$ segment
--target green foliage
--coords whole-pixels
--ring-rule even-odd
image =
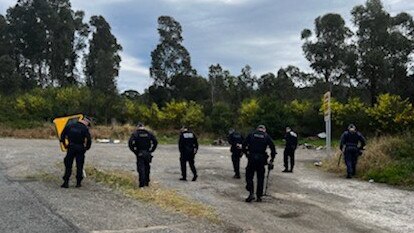
[[[374,128],[381,132],[389,133],[390,132],[402,132],[414,128],[414,110],[412,104],[406,99],[404,100],[399,96],[387,94],[383,94],[378,97],[377,102],[373,107],[368,109],[367,112],[371,119],[371,123]]]
[[[204,115],[202,106],[197,104],[193,101],[182,101],[178,102],[174,100],[166,104],[166,106],[162,108],[161,117],[162,122],[165,127],[178,129],[183,125],[193,128],[200,127],[204,120]]]
[[[303,136],[313,136],[319,132],[324,132],[324,128],[322,116],[319,114],[319,110],[318,105],[307,100],[303,101],[298,100],[294,100],[291,102],[285,105],[288,110],[289,114],[289,118],[293,118],[294,124],[290,125],[295,131],[300,133]]]
[[[310,38],[312,34],[309,29],[305,29],[302,33],[302,37],[305,41],[303,48],[306,58],[311,63],[311,67],[319,74],[323,76],[325,83],[334,82],[338,82],[346,73],[348,64],[347,63],[346,57],[351,55],[353,52],[352,47],[347,43],[347,39],[351,37],[352,33],[348,27],[346,27],[344,19],[340,15],[331,13],[315,19],[315,31],[316,41],[311,41]]]
[[[333,99],[331,101],[332,119],[334,124],[342,129],[346,129],[347,126],[352,123],[358,126],[358,128],[362,131],[368,128],[369,118],[367,112],[368,106],[364,103],[358,98],[350,98],[347,103],[343,104]]]
[[[27,119],[34,119],[36,120],[47,119],[51,117],[52,104],[47,101],[44,97],[38,94],[34,93],[26,93],[16,99],[16,103],[15,107],[20,117]]]
[[[160,37],[160,42],[151,54],[151,59],[150,76],[154,79],[154,83],[158,86],[168,87],[171,85],[172,77],[179,75],[192,76],[196,72],[192,69],[190,55],[186,48],[182,44],[183,38],[181,34],[182,32],[182,28],[179,22],[172,17],[168,16],[160,16],[158,19],[158,30]]]
[[[241,105],[239,112],[239,121],[240,125],[244,128],[248,128],[255,127],[256,122],[255,121],[256,118],[260,108],[259,103],[257,99],[251,99],[249,100],[245,100]]]
[[[91,26],[95,29],[89,42],[89,54],[87,54],[85,71],[86,79],[86,83],[92,90],[101,92],[105,95],[115,95],[117,92],[115,79],[118,75],[121,59],[119,53],[122,49],[121,45],[119,45],[114,35],[112,34],[110,26],[103,16],[92,16],[90,22]]]
[[[217,133],[222,135],[226,135],[228,131],[233,125],[235,120],[234,119],[234,115],[229,106],[224,103],[220,102],[214,105],[210,116],[211,124],[211,128],[214,133]]]

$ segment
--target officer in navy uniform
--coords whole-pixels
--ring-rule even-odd
[[[67,150],[67,154],[64,160],[65,169],[65,173],[63,177],[64,183],[60,186],[63,188],[69,188],[69,180],[72,172],[72,168],[73,162],[76,158],[76,165],[77,171],[76,176],[77,182],[76,187],[81,187],[81,182],[83,178],[83,169],[85,158],[85,152],[90,149],[91,145],[91,137],[88,126],[89,128],[91,121],[88,117],[84,117],[84,118],[75,123],[69,124],[65,127],[61,134],[60,141]],[[70,143],[66,145],[66,139]]]
[[[256,189],[257,203],[262,201],[264,181],[265,171],[265,165],[268,164],[270,169],[272,169],[274,160],[277,153],[273,142],[270,136],[266,132],[266,127],[263,125],[259,125],[256,130],[249,134],[245,140],[243,144],[243,151],[246,155],[248,159],[248,164],[246,168],[246,188],[250,193],[247,199],[246,197],[246,202],[250,202],[255,199],[254,194],[254,172],[257,176],[257,185]],[[267,147],[269,147],[271,151],[271,156],[270,163],[268,163],[268,156],[266,152]]]
[[[340,148],[343,153],[347,169],[347,174],[346,178],[349,179],[356,175],[356,169],[358,158],[361,154],[366,144],[366,140],[361,133],[357,131],[356,126],[352,124],[350,124],[347,131],[344,132],[341,137]]]
[[[192,181],[196,181],[198,176],[197,171],[195,167],[195,162],[194,160],[197,153],[199,147],[197,138],[195,134],[185,126],[181,127],[181,131],[178,144],[179,148],[180,156],[180,161],[182,177],[180,180],[185,181],[187,180],[187,167],[186,165],[188,161],[191,170],[193,174],[193,178]]]
[[[230,150],[232,154],[231,156],[234,170],[235,174],[233,178],[240,179],[240,160],[243,155],[242,146],[244,139],[241,133],[238,132],[233,129],[229,129],[228,141],[231,146]]]
[[[291,127],[286,127],[286,133],[284,137],[285,141],[284,158],[284,164],[285,170],[284,168],[283,172],[293,172],[293,168],[295,163],[295,151],[297,147],[298,143],[298,137],[296,133],[292,131]],[[290,170],[289,167],[289,159],[290,161]]]
[[[152,152],[154,152],[156,148],[158,143],[156,137],[152,133],[145,129],[144,125],[141,123],[139,123],[135,132],[131,136],[128,144],[131,151],[136,155],[137,161],[137,171],[139,175],[139,187],[141,188],[145,186],[149,186],[150,178],[150,164],[152,160]]]

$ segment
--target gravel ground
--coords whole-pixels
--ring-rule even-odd
[[[201,147],[196,158],[196,166],[199,172],[199,180],[195,182],[179,182],[180,174],[177,145],[160,146],[154,154],[151,173],[151,182],[157,182],[166,187],[175,189],[181,194],[191,199],[199,201],[215,208],[224,224],[218,225],[163,210],[154,205],[130,199],[101,185],[86,179],[82,188],[59,189],[57,181],[38,181],[27,178],[40,172],[48,172],[60,179],[62,172],[55,164],[62,162],[64,155],[59,149],[57,141],[47,140],[32,140],[0,139],[0,206],[0,232],[33,232],[72,232],[76,231],[97,232],[376,232],[414,232],[413,192],[397,189],[384,185],[354,180],[346,180],[342,177],[321,172],[308,165],[324,155],[314,150],[297,150],[297,165],[293,174],[282,173],[282,157],[278,155],[275,168],[271,175],[268,194],[262,203],[244,203],[246,195],[244,179],[238,180],[232,178],[233,174],[229,150],[223,147]],[[127,148],[125,144],[93,144],[91,151],[87,152],[86,164],[104,169],[136,172],[135,157]],[[246,161],[243,157],[241,168],[245,167]]]

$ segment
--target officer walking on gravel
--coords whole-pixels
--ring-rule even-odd
[[[139,187],[141,188],[145,186],[149,186],[150,178],[150,164],[152,160],[152,152],[154,152],[156,148],[158,143],[156,137],[150,132],[146,129],[142,123],[138,123],[137,128],[133,133],[130,138],[128,144],[130,149],[136,156],[137,170],[139,177]]]
[[[231,146],[230,150],[232,154],[231,156],[234,170],[235,174],[233,178],[240,179],[240,160],[243,155],[242,146],[244,139],[242,135],[238,132],[233,129],[229,129],[228,141]]]
[[[295,151],[297,147],[298,143],[298,137],[296,133],[292,131],[291,127],[286,127],[286,133],[284,137],[285,141],[284,158],[284,164],[285,170],[284,168],[283,172],[293,172],[293,169],[295,161],[294,162],[295,156]],[[290,161],[290,168],[289,165],[289,159]]]
[[[187,161],[193,174],[193,178],[192,181],[196,181],[198,176],[197,171],[195,167],[195,162],[194,160],[197,153],[199,147],[197,138],[195,134],[185,126],[181,127],[181,131],[178,144],[179,148],[180,156],[180,161],[182,177],[180,180],[185,181],[187,181]]]
[[[257,180],[257,185],[256,189],[257,203],[262,201],[264,181],[265,171],[265,165],[269,164],[269,168],[272,168],[275,157],[277,153],[273,142],[270,136],[266,132],[266,127],[263,125],[259,125],[256,130],[249,134],[245,140],[243,144],[243,150],[246,155],[248,159],[248,164],[246,168],[246,189],[250,193],[245,202],[250,202],[255,199],[254,194],[254,180],[253,182],[254,175],[256,172]],[[266,152],[267,147],[269,147],[271,151],[271,158],[268,164],[268,156]]]
[[[350,124],[347,131],[344,132],[341,137],[340,148],[343,153],[347,169],[347,174],[346,178],[349,179],[356,175],[356,169],[358,158],[361,154],[366,144],[366,140],[361,133],[357,131],[356,126],[352,124]]]
[[[90,149],[91,145],[91,137],[88,126],[90,128],[91,121],[88,117],[84,117],[84,118],[75,123],[67,125],[62,132],[60,139],[60,141],[67,150],[67,154],[64,160],[65,169],[65,173],[63,177],[64,183],[60,186],[63,188],[69,188],[69,180],[72,172],[72,168],[73,162],[76,158],[76,163],[77,171],[76,176],[77,182],[76,187],[81,187],[81,182],[83,178],[83,171],[85,156],[85,152]],[[68,144],[65,143],[68,141]]]

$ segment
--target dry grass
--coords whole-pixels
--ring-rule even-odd
[[[368,145],[358,163],[358,170],[361,171],[361,175],[375,169],[376,170],[384,170],[395,162],[391,156],[392,150],[398,147],[398,145],[403,143],[403,140],[399,137],[379,137],[381,138],[376,138],[371,141]]]
[[[10,137],[17,138],[38,139],[49,139],[56,138],[56,131],[54,125],[50,124],[45,124],[44,126],[40,127],[33,128],[27,129],[15,129],[3,126],[0,126],[0,137]]]
[[[213,208],[197,202],[188,199],[179,194],[174,190],[164,188],[157,184],[152,184],[150,187],[142,189],[137,189],[136,183],[136,176],[129,172],[121,171],[104,171],[91,167],[87,167],[86,170],[88,176],[96,181],[104,184],[121,192],[127,196],[141,201],[154,203],[163,208],[170,211],[181,213],[190,217],[204,218],[214,223],[219,223],[218,215],[216,213]]]
[[[359,159],[357,167],[357,177],[367,180],[373,179],[377,182],[385,183],[411,189],[414,189],[414,158],[413,151],[406,147],[411,148],[410,142],[412,136],[409,135],[405,136],[388,136],[371,139],[363,154]],[[338,168],[338,162],[340,151],[338,151],[334,156],[324,161],[323,165],[323,169],[329,172],[344,174],[346,173],[346,168],[342,157],[341,164]]]
[[[364,174],[373,169],[384,169],[394,162],[390,154],[392,150],[398,146],[402,141],[400,137],[378,137],[380,138],[375,138],[370,141],[362,155],[358,161],[358,165],[357,170],[360,176]],[[346,168],[344,162],[344,157],[341,158],[340,166],[338,166],[338,162],[341,151],[338,150],[332,157],[324,161],[323,167],[326,171],[336,173],[346,173]]]

